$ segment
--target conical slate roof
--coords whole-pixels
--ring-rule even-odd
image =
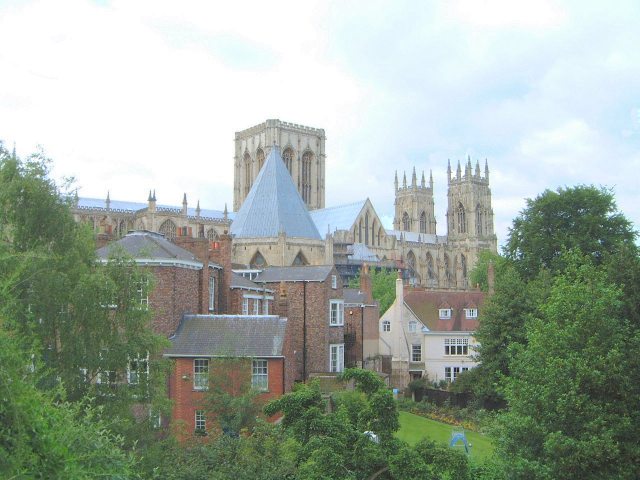
[[[282,159],[279,147],[274,144],[249,193],[237,214],[231,226],[231,234],[238,238],[253,238],[276,237],[283,231],[287,236],[322,240],[321,237],[307,210],[306,206],[295,186],[291,177]]]

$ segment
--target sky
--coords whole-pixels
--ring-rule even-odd
[[[233,133],[273,118],[326,130],[326,207],[369,198],[389,228],[394,215],[393,173],[433,171],[438,234],[446,234],[447,162],[488,161],[498,244],[504,244],[513,218],[526,206],[525,201],[549,189],[585,184],[612,188],[620,210],[638,227],[640,223],[640,5],[639,1],[465,0],[431,1],[308,1],[234,2],[141,0],[74,0],[42,1],[0,0],[0,141],[23,157],[42,147],[52,161],[54,179],[74,177],[79,196],[144,202],[153,188],[159,204],[180,205],[185,192],[190,205],[220,210],[233,204]]]

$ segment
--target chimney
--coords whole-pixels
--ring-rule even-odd
[[[495,271],[493,261],[489,261],[489,263],[487,269],[487,273],[488,291],[489,295],[493,295],[495,292]]]
[[[175,244],[189,251],[195,256],[197,260],[203,263],[203,268],[199,283],[199,288],[198,313],[205,314],[209,312],[209,278],[211,274],[216,275],[210,271],[209,264],[211,257],[209,246],[209,242],[204,238],[195,238],[188,236],[176,237],[173,241]]]
[[[232,238],[226,229],[223,234],[219,236],[219,241],[214,242],[214,252],[216,252],[215,258],[221,266],[223,270],[222,275],[222,281],[220,287],[221,297],[221,303],[219,312],[225,314],[229,314],[230,305],[228,305],[228,298],[230,297],[230,293],[232,274]]]
[[[364,263],[361,270],[360,279],[360,290],[364,295],[364,301],[370,304],[373,300],[372,293],[372,288],[371,279],[369,273],[369,268],[367,263]]]

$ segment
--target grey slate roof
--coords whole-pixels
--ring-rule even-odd
[[[407,241],[412,242],[418,242],[430,244],[446,243],[447,239],[447,236],[438,236],[434,234],[429,234],[412,232],[397,230],[386,230],[387,235],[394,236],[399,240],[401,236]]]
[[[348,246],[347,249],[347,253],[349,260],[360,261],[372,262],[374,263],[380,260],[377,255],[370,250],[365,244],[359,243],[355,243]]]
[[[343,296],[345,305],[354,304],[361,304],[365,303],[365,295],[359,289],[349,288],[343,288]]]
[[[329,232],[331,233],[337,230],[350,230],[358,216],[366,204],[366,199],[354,203],[314,210],[309,212],[312,219],[315,224],[318,231],[322,234]]]
[[[305,204],[297,190],[281,156],[279,147],[274,144],[249,193],[244,201],[231,226],[230,233],[238,238],[254,238],[277,237],[282,230],[287,236],[314,239],[322,239],[308,212]]]
[[[175,334],[170,339],[172,345],[164,353],[164,357],[194,357],[199,356],[250,357],[281,357],[283,353],[283,346],[287,320],[278,316],[200,315],[184,315],[179,327]]]
[[[148,208],[148,203],[135,202],[115,200],[110,200],[110,210],[118,212],[127,212],[134,213]],[[82,197],[78,198],[77,208],[83,210],[88,210],[97,209],[106,210],[106,203],[105,198],[101,199]],[[218,210],[200,208],[200,217],[204,218],[217,219],[223,220],[225,212]],[[158,204],[156,208],[161,211],[171,211],[182,212],[182,206],[162,205]],[[188,207],[187,212],[188,216],[196,217],[196,207]],[[228,219],[233,220],[234,212],[228,212]]]
[[[193,267],[203,268],[203,264],[189,251],[178,246],[166,239],[162,234],[146,231],[134,231],[129,233],[122,238],[103,247],[98,249],[96,253],[99,259],[106,260],[112,250],[123,249],[125,253],[137,260],[146,260],[159,262],[188,264]]]
[[[261,291],[265,290],[263,286],[258,284],[247,278],[232,271],[230,288],[236,288],[252,290]],[[266,292],[272,293],[272,290],[266,289]]]
[[[284,281],[294,282],[297,281],[312,281],[321,282],[327,279],[333,268],[333,266],[301,266],[279,267],[267,267],[255,278],[255,282],[259,283],[263,282],[268,283]]]

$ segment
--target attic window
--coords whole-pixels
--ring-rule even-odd
[[[444,309],[439,309],[439,318],[442,319],[450,319],[452,315],[452,309],[448,308],[442,308]]]
[[[411,333],[415,333],[417,328],[417,322],[413,320],[408,323],[408,331]]]
[[[478,309],[476,308],[466,308],[465,311],[465,315],[467,319],[474,319],[478,317]]]

